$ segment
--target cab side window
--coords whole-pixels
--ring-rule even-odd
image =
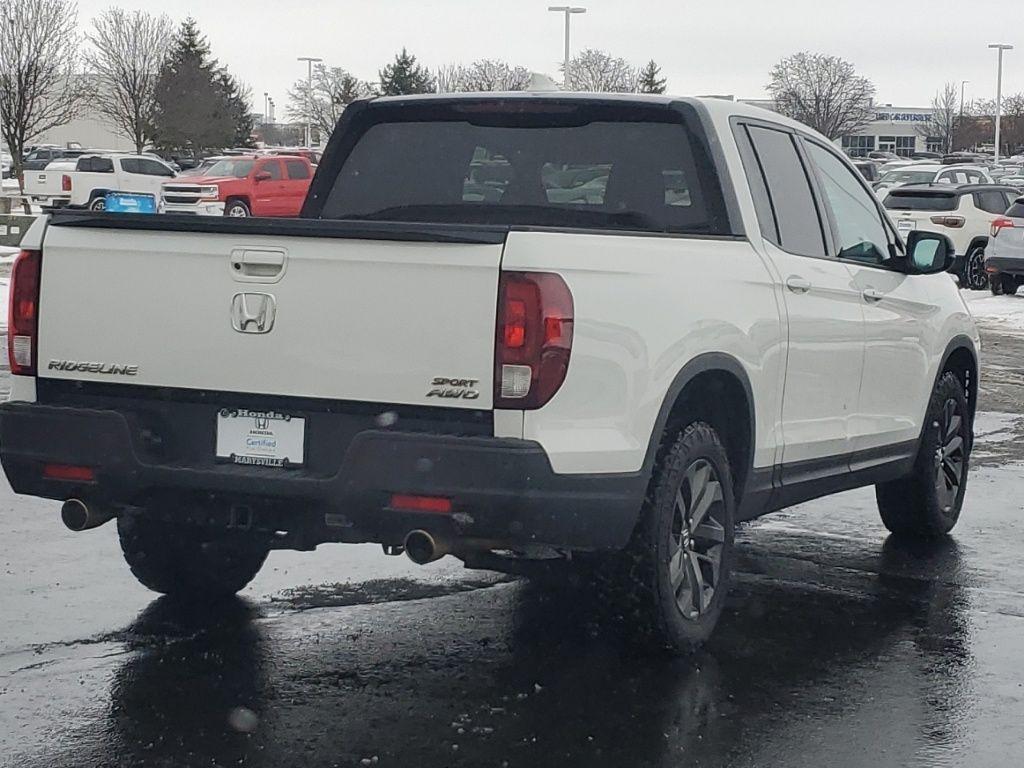
[[[267,161],[257,170],[257,173],[269,173],[272,180],[282,180],[283,176],[279,161],[275,160]]]
[[[835,234],[838,258],[876,264],[880,264],[890,258],[889,248],[890,240],[876,201],[873,195],[865,189],[851,169],[832,152],[812,141],[805,141],[804,144],[819,179],[827,204],[831,210]]]

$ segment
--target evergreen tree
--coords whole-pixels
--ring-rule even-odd
[[[393,63],[387,65],[379,73],[380,83],[379,87],[381,95],[390,96],[410,94],[430,93],[435,91],[435,80],[428,70],[417,63],[416,57],[403,48],[401,52],[397,54]]]
[[[167,60],[159,75],[155,89],[152,134],[155,145],[165,149],[189,148],[198,153],[210,149],[250,144],[253,127],[246,90],[212,58],[209,45],[194,19],[188,18],[182,24],[171,46]]]
[[[660,77],[661,71],[661,67],[657,65],[654,60],[650,60],[642,69],[639,76],[639,93],[660,94],[665,93],[666,89],[667,79]]]

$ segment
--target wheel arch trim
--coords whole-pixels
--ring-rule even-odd
[[[754,475],[753,466],[757,436],[756,429],[756,408],[753,390],[747,371],[739,360],[732,356],[721,352],[707,352],[694,357],[680,369],[667,389],[657,416],[643,464],[643,473],[650,480],[653,476],[654,466],[660,445],[671,414],[685,388],[700,375],[717,372],[729,374],[738,381],[744,391],[747,407],[747,415],[749,431],[749,442],[744,473],[746,480],[743,488],[739,490],[737,502],[744,497]]]

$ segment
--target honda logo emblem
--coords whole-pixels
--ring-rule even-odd
[[[270,332],[273,328],[276,316],[276,300],[273,295],[262,293],[240,293],[233,296],[231,311],[232,326],[236,332],[247,334],[265,334]]]

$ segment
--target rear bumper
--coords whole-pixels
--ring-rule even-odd
[[[1018,257],[1002,255],[998,253],[990,255],[986,255],[985,262],[985,269],[991,273],[1002,274],[1008,274],[1018,276],[1024,276],[1024,256]]]
[[[0,461],[15,492],[52,499],[82,498],[119,507],[172,510],[171,516],[197,514],[208,521],[240,504],[255,512],[256,527],[293,532],[308,544],[332,541],[400,543],[408,531],[420,527],[453,536],[502,542],[511,546],[533,544],[584,550],[618,549],[627,545],[639,513],[646,485],[641,475],[555,475],[541,446],[525,440],[365,429],[337,439],[349,441],[336,464],[325,471],[247,467],[203,461],[154,461],[144,444],[144,428],[134,414],[108,410],[18,403],[0,405]],[[389,509],[392,494],[439,496],[452,499],[452,514],[427,514]],[[96,482],[85,484],[44,478],[44,464],[63,464],[93,467]],[[212,449],[212,417],[207,441]]]

